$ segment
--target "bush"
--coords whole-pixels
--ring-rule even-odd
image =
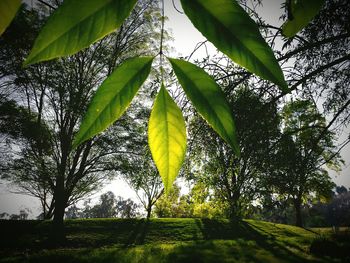
[[[338,258],[345,258],[350,259],[350,245],[349,241],[345,242],[341,240],[335,235],[330,238],[331,237],[326,237],[321,235],[313,240],[310,247],[310,253],[311,253],[318,256],[328,256]]]

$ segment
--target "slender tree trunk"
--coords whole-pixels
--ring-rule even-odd
[[[47,213],[45,214],[43,219],[45,220],[49,220],[52,219],[53,215],[52,213]]]
[[[152,207],[151,205],[148,205],[147,210],[147,218],[146,216],[147,220],[150,219],[151,215]]]
[[[54,212],[55,205],[54,204],[54,200],[55,199],[51,200],[51,203],[49,208],[46,214],[45,215],[44,219],[46,220],[51,219],[52,219]]]
[[[154,203],[153,204],[152,199],[149,195],[148,200],[148,201],[146,209],[147,213],[147,217],[146,218],[148,222],[151,216],[152,207]]]
[[[301,210],[301,199],[299,198],[295,199],[294,200],[295,216],[296,226],[303,227],[303,224]]]

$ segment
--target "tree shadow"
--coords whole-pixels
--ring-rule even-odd
[[[276,258],[283,258],[287,262],[307,262],[309,261],[300,256],[295,252],[285,247],[288,246],[296,250],[301,250],[300,246],[295,246],[291,243],[286,243],[276,240],[276,237],[260,227],[253,225],[241,220],[233,220],[229,222],[222,220],[197,219],[196,223],[203,234],[204,240],[232,240],[236,242],[236,249],[239,253],[239,246],[242,250],[248,244],[256,244],[256,246],[264,250]],[[252,257],[253,262],[259,262],[259,259],[252,255],[245,255],[246,258]]]
[[[196,231],[191,232],[192,236],[189,240],[183,239],[183,237],[175,235],[176,231],[173,229],[175,233],[169,233],[168,241],[190,241],[190,243],[182,246],[176,247],[169,257],[170,262],[202,262],[205,256],[205,262],[220,262],[220,256],[217,252],[221,250],[222,253],[228,254],[234,258],[237,257],[238,263],[241,256],[248,261],[256,262],[260,262],[259,255],[262,257],[272,257],[276,259],[284,259],[284,262],[315,262],[315,260],[308,260],[303,257],[298,255],[297,251],[308,253],[298,246],[291,243],[277,240],[276,237],[261,227],[249,223],[241,220],[222,220],[200,219],[193,219]],[[124,247],[128,247],[150,243],[154,240],[154,231],[158,231],[157,224],[153,224],[148,220],[140,220],[137,225],[130,234]],[[259,251],[255,254],[248,254],[243,251],[248,249]],[[215,243],[221,240],[230,242],[219,244]],[[228,246],[232,240],[232,249]],[[290,237],[293,237],[292,233],[289,233]]]
[[[150,224],[150,222],[149,218],[145,219],[140,219],[133,230],[131,232],[126,241],[124,245],[124,248],[136,245],[141,245],[145,243],[145,239],[146,239]]]

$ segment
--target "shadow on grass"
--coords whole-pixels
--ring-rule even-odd
[[[46,225],[29,225],[21,227],[22,235],[18,233],[10,237],[12,244],[17,240],[22,242],[23,248],[29,249],[29,255],[23,254],[23,250],[19,253],[6,255],[7,261],[0,262],[63,262],[67,263],[74,262],[98,263],[117,262],[245,262],[318,262],[307,259],[306,251],[298,251],[301,247],[288,242],[288,238],[303,239],[297,234],[293,236],[291,231],[284,230],[279,232],[284,239],[283,233],[287,231],[286,241],[282,241],[272,234],[274,226],[268,223],[254,224],[244,221],[213,220],[205,219],[165,219],[139,220],[135,219],[125,220],[93,219],[95,220],[78,220],[66,221],[68,242],[66,248],[51,250],[39,250],[38,248],[45,248],[44,240]],[[22,240],[27,237],[31,240],[43,240],[34,247],[28,242]],[[293,251],[287,248],[294,247]]]
[[[58,263],[62,262],[69,263],[77,262],[90,263],[104,263],[119,262],[123,263],[154,262],[160,263],[164,262],[181,263],[199,263],[204,262],[211,263],[238,262],[236,263],[255,262],[274,262],[278,263],[299,262],[308,262],[307,260],[303,260],[293,256],[287,255],[282,252],[276,253],[275,248],[267,247],[269,249],[262,249],[259,244],[261,242],[248,241],[241,239],[235,240],[213,240],[190,242],[185,242],[174,244],[155,245],[151,244],[126,248],[103,248],[90,250],[86,249],[70,250],[47,250],[37,254],[26,257],[16,257],[4,262],[11,263],[21,262],[34,263],[42,263],[46,262],[53,263]]]

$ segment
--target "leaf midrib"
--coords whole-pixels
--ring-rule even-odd
[[[167,169],[166,176],[167,174],[166,181],[167,181],[165,185],[167,189],[169,186],[169,165],[170,167],[169,151],[170,147],[169,142],[169,129],[168,124],[169,126],[168,119],[168,112],[169,111],[165,110],[164,119],[165,119],[166,127],[165,131],[166,135],[166,144],[167,148],[166,153],[167,162],[166,171]],[[166,92],[167,92],[164,86],[162,88],[163,105],[162,105],[164,109],[167,109],[167,103],[166,98],[167,100]]]

